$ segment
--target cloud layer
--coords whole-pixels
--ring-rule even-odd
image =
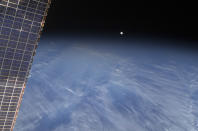
[[[146,49],[142,47],[131,46],[127,47],[107,47],[103,44],[99,47],[95,47],[90,44],[85,45],[71,44],[68,46],[59,45],[55,43],[43,44],[39,49],[34,63],[32,67],[31,76],[28,82],[24,97],[15,128],[15,131],[198,131],[198,115],[197,111],[198,89],[198,69],[197,56],[184,52],[174,51],[166,49]],[[65,43],[70,43],[67,41],[61,41]]]

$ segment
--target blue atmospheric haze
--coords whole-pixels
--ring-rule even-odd
[[[145,46],[137,46],[138,44],[131,45],[127,44],[114,44],[113,41],[99,41],[95,40],[89,41],[83,40],[75,41],[55,38],[48,40],[45,38],[41,40],[32,68],[14,131],[198,131],[198,58],[197,54],[169,47],[165,48],[155,47],[150,48]],[[128,41],[128,43],[133,43],[133,41]]]

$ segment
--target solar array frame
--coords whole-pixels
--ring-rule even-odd
[[[50,6],[51,0],[0,0],[0,131],[12,131],[14,127],[21,102],[29,73],[38,43],[40,36],[42,30],[44,25],[45,20],[49,6]]]

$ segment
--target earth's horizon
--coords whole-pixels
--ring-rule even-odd
[[[198,96],[198,54],[189,52],[184,50],[177,50],[171,47],[163,48],[162,47],[150,48],[144,44],[128,44],[134,42],[129,40],[119,44],[122,41],[117,41],[116,44],[109,40],[73,41],[64,39],[50,38],[45,37],[41,41],[35,57],[25,93],[14,130],[15,131],[198,131],[198,102],[197,104]]]

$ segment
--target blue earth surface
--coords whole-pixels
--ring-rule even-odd
[[[146,44],[140,44],[141,41],[129,40],[121,40],[116,41],[105,39],[94,39],[90,40],[78,39],[74,40],[65,38],[53,38],[43,37],[39,45],[32,67],[22,103],[15,127],[14,131],[198,131],[198,54],[186,50],[169,47],[152,46],[143,41]]]

